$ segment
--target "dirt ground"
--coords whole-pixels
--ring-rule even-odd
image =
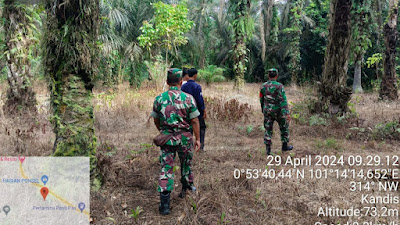
[[[152,139],[158,132],[149,117],[154,97],[161,92],[146,86],[140,90],[134,90],[124,85],[114,90],[96,90],[94,100],[96,120],[96,134],[98,138],[98,165],[104,176],[104,183],[100,190],[91,192],[91,219],[93,224],[289,224],[313,224],[318,221],[328,223],[369,221],[379,223],[399,222],[399,217],[395,215],[375,217],[369,216],[363,217],[359,220],[353,217],[317,217],[319,207],[360,208],[366,206],[360,202],[361,194],[379,192],[375,186],[369,191],[350,192],[350,179],[337,179],[330,175],[327,179],[296,178],[268,179],[261,177],[254,179],[246,179],[243,174],[238,180],[234,178],[234,169],[260,169],[291,170],[291,165],[269,166],[263,142],[262,117],[258,98],[259,84],[247,84],[241,93],[233,91],[231,83],[203,85],[203,94],[207,100],[209,111],[207,123],[205,153],[195,153],[193,164],[197,193],[188,195],[185,199],[180,199],[178,195],[180,188],[178,170],[175,174],[175,189],[172,194],[172,214],[167,216],[160,216],[158,212],[159,195],[156,191],[158,175],[160,168],[158,160],[159,149],[152,145]],[[350,119],[345,124],[335,123],[311,126],[295,119],[290,123],[291,143],[296,147],[292,153],[281,153],[278,125],[274,126],[273,152],[284,159],[320,155],[343,156],[347,160],[349,156],[359,155],[365,158],[369,155],[382,157],[400,155],[400,142],[396,138],[373,138],[368,132],[372,133],[377,124],[400,120],[400,102],[378,102],[376,93],[354,94],[351,102],[359,117]],[[14,156],[20,155],[31,156],[46,156],[51,154],[54,138],[50,121],[49,95],[43,84],[39,84],[34,88],[38,94],[39,116],[35,119],[27,122],[18,118],[4,118],[2,110],[0,110],[0,144],[2,148],[1,155]],[[291,107],[315,96],[315,90],[310,87],[300,87],[295,86],[285,88]],[[306,165],[299,168],[308,171],[312,169],[371,169],[364,165],[357,167],[344,166],[344,167]],[[373,204],[377,207],[399,208],[398,204]],[[3,83],[1,89],[0,107],[5,100]],[[356,133],[354,127],[362,128],[366,131]],[[132,209],[137,209],[138,215],[132,216]],[[399,191],[390,194],[398,197]],[[388,166],[392,169],[400,167]]]

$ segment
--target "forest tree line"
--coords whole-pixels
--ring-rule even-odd
[[[93,166],[95,161],[96,138],[94,132],[92,90],[96,85],[114,86],[128,81],[132,87],[138,88],[144,80],[164,81],[166,67],[195,67],[200,69],[200,77],[208,82],[230,79],[235,81],[235,86],[238,90],[246,82],[264,82],[267,69],[274,67],[279,70],[280,81],[284,83],[311,84],[319,83],[320,103],[316,105],[317,110],[333,113],[347,112],[347,104],[353,92],[377,89],[382,99],[397,100],[397,64],[398,2],[394,0],[288,0],[284,1],[264,0],[187,0],[183,1],[129,0],[43,1],[37,4],[23,4],[15,0],[3,0],[1,6],[2,27],[0,34],[2,78],[8,82],[7,100],[4,109],[9,114],[23,110],[35,111],[36,102],[32,84],[35,79],[45,79],[49,86],[53,115],[51,119],[56,135],[54,155],[91,155]]]
[[[98,34],[98,43],[101,50],[99,70],[95,78],[107,85],[113,85],[128,80],[135,88],[143,81],[149,78],[148,64],[154,56],[158,55],[165,60],[166,56],[177,67],[191,66],[202,69],[214,66],[224,69],[225,78],[234,79],[235,57],[241,54],[237,48],[236,39],[246,39],[246,57],[244,77],[247,82],[263,82],[266,69],[274,67],[279,69],[282,81],[286,83],[293,82],[301,84],[321,79],[329,32],[329,24],[330,0],[295,0],[279,1],[269,0],[257,1],[195,0],[179,1],[161,1],[165,3],[177,5],[176,9],[182,10],[181,16],[191,22],[179,37],[183,42],[179,43],[178,38],[172,41],[169,45],[162,45],[149,49],[146,44],[141,45],[140,37],[149,22],[155,21],[155,13],[171,9],[156,7],[158,0],[105,0],[99,1],[100,19],[100,26]],[[352,86],[355,79],[355,89],[360,89],[360,83],[367,91],[378,86],[382,76],[385,46],[383,34],[384,26],[389,16],[389,1],[367,0],[352,0],[351,23],[352,35],[347,84]],[[42,58],[38,49],[42,38],[46,14],[43,4],[34,6],[26,5],[18,5],[15,10],[29,17],[19,19],[28,26],[19,28],[29,31],[26,36],[31,39],[29,55],[30,70],[35,79],[42,78],[44,74],[39,65]],[[6,49],[7,35],[5,28],[10,15],[5,9],[7,4],[16,4],[20,1],[6,1],[1,5],[2,21],[1,44],[4,53]],[[2,65],[2,81],[7,79],[7,68],[3,56]],[[243,28],[244,37],[237,36],[236,33],[241,33]],[[239,12],[244,12],[243,17]]]

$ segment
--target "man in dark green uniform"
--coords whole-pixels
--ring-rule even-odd
[[[193,183],[194,177],[191,168],[191,163],[193,156],[193,147],[197,152],[200,147],[200,129],[198,117],[200,113],[197,108],[194,98],[189,94],[184,93],[180,89],[182,82],[182,71],[178,69],[168,69],[167,82],[169,86],[169,90],[156,97],[153,106],[153,110],[151,115],[158,130],[163,134],[172,135],[165,144],[161,146],[160,158],[161,168],[158,189],[160,193],[160,203],[159,210],[160,214],[165,215],[170,214],[170,194],[174,186],[174,167],[175,155],[178,154],[181,164],[181,175],[182,191],[180,196],[184,198],[186,190],[190,190],[195,191],[196,189]],[[191,132],[192,128],[197,141],[193,141],[193,137]]]
[[[260,92],[260,100],[262,111],[264,115],[264,123],[265,131],[264,142],[266,145],[266,149],[267,155],[271,155],[271,142],[273,131],[273,126],[274,120],[278,122],[280,128],[282,145],[282,151],[289,151],[293,149],[293,146],[288,145],[289,139],[289,128],[290,114],[286,97],[283,84],[276,81],[278,77],[278,69],[270,69],[268,72],[268,76],[269,80],[263,84],[262,84]]]

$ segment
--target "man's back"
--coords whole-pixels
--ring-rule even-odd
[[[171,87],[169,90],[156,97],[153,108],[153,114],[158,114],[153,116],[160,119],[160,127],[163,133],[167,134],[168,133],[182,131],[189,131],[191,127],[190,122],[191,119],[197,117],[199,114],[193,98],[190,94],[187,94],[181,91],[176,87]]]
[[[264,142],[266,145],[266,151],[267,155],[271,155],[271,149],[273,129],[273,125],[276,120],[279,125],[281,133],[282,151],[289,151],[293,149],[293,146],[288,145],[289,139],[289,128],[290,114],[289,110],[286,96],[283,84],[276,81],[278,78],[278,69],[273,68],[268,71],[268,79],[270,80],[261,85],[260,96],[260,100],[262,111],[264,115],[264,127],[265,129]]]
[[[159,158],[161,167],[160,174],[158,181],[158,191],[160,195],[159,211],[161,215],[166,215],[170,214],[170,208],[171,192],[174,188],[174,163],[176,154],[178,154],[180,161],[182,190],[179,196],[183,198],[187,190],[195,191],[194,180],[194,176],[191,167],[191,162],[193,158],[193,145],[198,152],[200,145],[200,129],[198,116],[200,115],[192,96],[181,91],[179,88],[182,84],[182,70],[175,68],[170,68],[167,74],[167,82],[169,90],[156,97],[153,106],[153,110],[151,115],[154,119],[154,124],[161,133],[155,138],[155,142],[161,149]],[[193,143],[193,136],[191,132],[192,129],[196,139]]]
[[[196,102],[197,107],[200,113],[199,117],[198,117],[200,125],[200,141],[201,145],[200,149],[204,152],[205,134],[207,126],[204,120],[206,116],[204,100],[202,94],[202,89],[200,85],[195,82],[195,79],[196,81],[198,75],[198,71],[194,68],[187,70],[188,76],[188,82],[182,86],[182,91],[183,91],[192,95]]]
[[[205,108],[204,100],[202,94],[202,89],[200,85],[193,80],[189,80],[188,82],[183,85],[181,89],[185,92],[191,95],[192,95],[195,100],[197,106],[200,113],[200,119],[201,117],[202,119]]]
[[[261,104],[263,105],[263,109],[264,113],[267,112],[277,112],[282,111],[283,114],[287,114],[288,108],[288,106],[286,96],[284,89],[283,84],[273,80],[271,80],[266,82],[261,86],[260,97]]]

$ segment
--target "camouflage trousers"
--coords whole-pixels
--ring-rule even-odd
[[[194,178],[193,174],[191,170],[191,163],[193,156],[192,148],[192,144],[188,145],[170,146],[167,145],[161,146],[161,153],[160,158],[161,168],[161,172],[159,180],[158,192],[171,191],[173,190],[174,178],[174,164],[176,152],[178,155],[180,160],[181,178],[181,182],[183,186],[192,186]]]
[[[281,138],[282,143],[287,142],[285,143],[289,142],[289,122],[285,116],[273,113],[269,113],[264,115],[264,129],[265,127],[264,142],[265,144],[270,146],[272,142],[273,128],[274,121],[278,122],[280,128]]]

